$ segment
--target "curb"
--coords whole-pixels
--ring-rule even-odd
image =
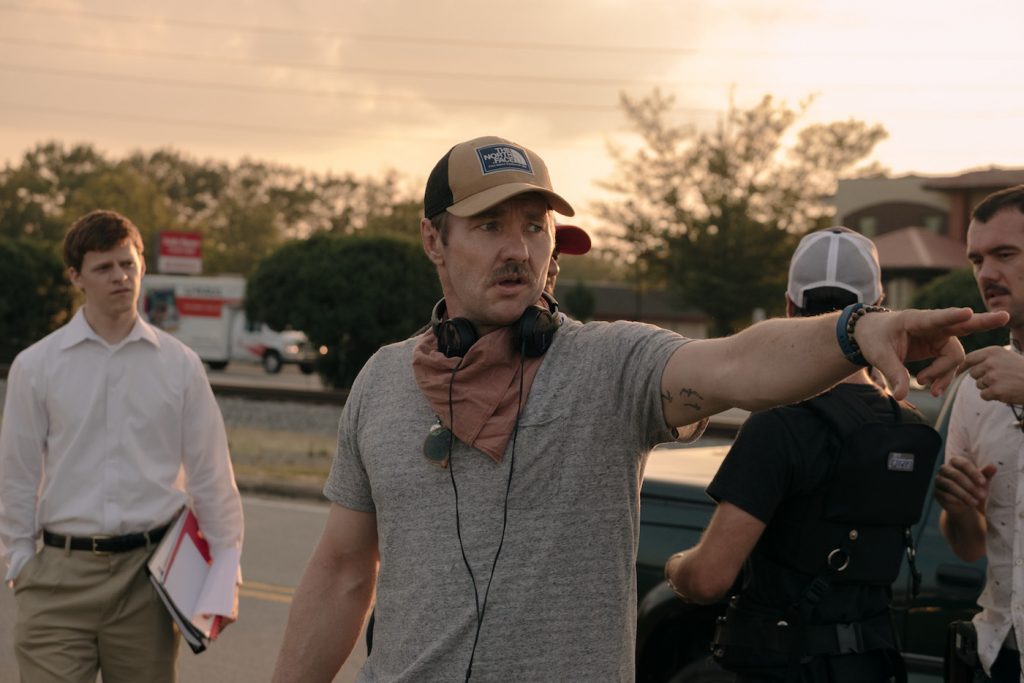
[[[236,483],[240,492],[246,494],[252,494],[269,495],[277,497],[308,500],[322,502],[328,502],[322,492],[322,483],[288,481],[261,477],[241,476],[236,478]]]

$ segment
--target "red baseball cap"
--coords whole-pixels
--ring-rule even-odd
[[[555,245],[556,249],[561,253],[576,255],[586,254],[591,248],[591,239],[588,233],[580,227],[572,225],[559,225],[556,226]]]

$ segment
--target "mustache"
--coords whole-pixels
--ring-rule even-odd
[[[984,288],[984,293],[985,297],[996,295],[1007,295],[1010,293],[1007,289],[997,285],[989,285]]]
[[[533,279],[533,273],[528,264],[516,262],[509,262],[500,267],[493,272],[489,279],[489,284],[493,285],[503,281],[511,280],[530,281]]]

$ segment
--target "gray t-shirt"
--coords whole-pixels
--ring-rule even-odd
[[[508,501],[507,530],[489,593],[473,665],[473,681],[633,681],[636,612],[635,555],[639,529],[639,489],[647,453],[653,445],[673,439],[662,413],[660,378],[669,357],[687,340],[672,332],[639,323],[579,323],[571,320],[563,324],[545,355],[501,464],[456,440],[452,456],[463,544],[482,603],[502,530],[504,500],[510,466],[514,467]],[[463,562],[456,527],[455,494],[449,472],[427,461],[421,449],[436,416],[418,389],[412,369],[413,339],[382,348],[368,361],[353,386],[341,417],[338,450],[324,492],[328,499],[350,509],[376,512],[380,554],[373,650],[358,681],[452,681],[464,679],[477,623],[473,584]]]

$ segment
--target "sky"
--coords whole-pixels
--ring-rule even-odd
[[[871,157],[895,174],[950,174],[987,166],[1024,167],[1024,87],[1023,2],[920,0],[521,0],[501,3],[476,0],[248,0],[151,2],[118,0],[0,0],[0,164],[17,164],[25,152],[39,142],[89,143],[113,157],[170,146],[194,158],[236,161],[245,157],[323,172],[377,175],[396,169],[418,195],[431,166],[455,143],[482,135],[500,135],[533,149],[547,161],[556,190],[577,207],[581,224],[587,223],[590,204],[602,195],[595,183],[614,173],[607,146],[635,144],[619,104],[621,93],[640,98],[657,88],[676,97],[672,120],[710,127],[731,102],[750,107],[768,93],[793,105],[814,96],[801,124],[855,118],[885,126],[890,136]]]

